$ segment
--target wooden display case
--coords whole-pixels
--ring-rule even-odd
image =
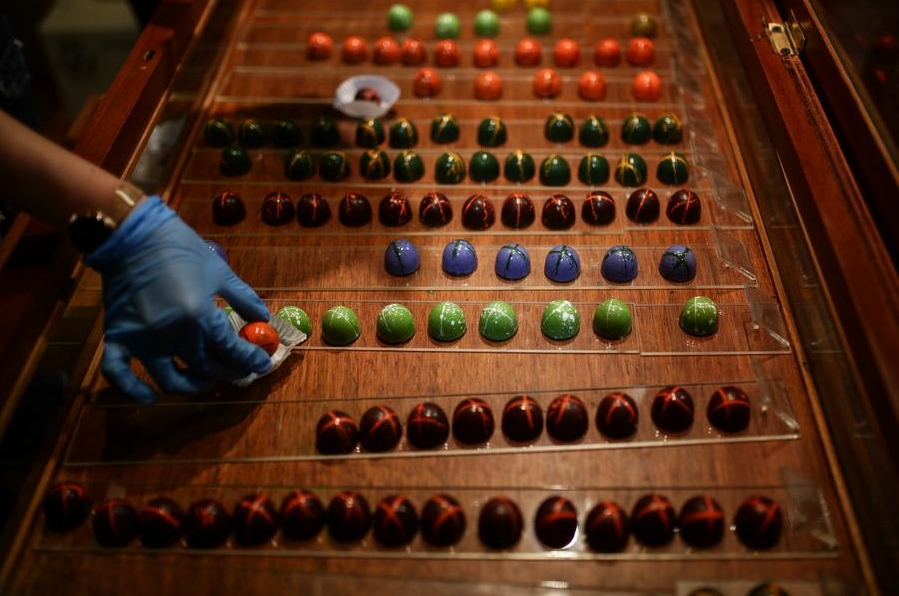
[[[896,177],[850,167],[877,127],[849,127],[845,107],[865,114],[865,103],[822,102],[805,63],[821,77],[819,52],[828,40],[808,5],[747,0],[725,5],[705,0],[559,1],[552,3],[553,30],[539,37],[549,67],[555,40],[568,36],[581,44],[581,64],[559,69],[562,91],[552,99],[536,98],[530,89],[536,69],[514,65],[514,44],[527,34],[523,6],[501,14],[499,74],[504,84],[500,101],[475,100],[473,8],[459,7],[461,65],[438,70],[444,86],[433,98],[416,97],[411,84],[419,66],[347,64],[340,59],[340,41],[353,34],[372,41],[386,34],[387,1],[312,7],[288,0],[164,1],[79,144],[79,153],[163,196],[200,235],[224,245],[234,270],[259,292],[273,313],[290,304],[308,310],[314,331],[278,370],[243,389],[227,387],[201,398],[164,395],[152,406],[134,406],[108,388],[97,370],[101,345],[100,280],[61,245],[48,280],[54,299],[29,305],[22,343],[5,341],[6,420],[43,357],[59,363],[54,338],[77,335],[77,350],[67,346],[71,397],[57,435],[26,484],[0,579],[10,593],[142,591],[161,593],[314,590],[532,593],[686,594],[703,585],[736,596],[767,580],[781,583],[791,594],[895,593],[896,469],[898,280],[887,249],[891,227],[876,225],[870,213],[882,209],[861,191],[896,191]],[[162,495],[186,505],[207,496],[232,507],[245,494],[263,492],[279,503],[291,489],[310,489],[326,501],[339,491],[359,491],[374,508],[387,495],[405,494],[419,509],[432,494],[452,495],[467,514],[467,531],[454,547],[431,547],[418,534],[405,548],[382,547],[370,532],[363,541],[341,544],[325,531],[313,540],[296,544],[277,535],[271,543],[250,547],[231,539],[219,548],[100,547],[87,524],[61,535],[44,529],[40,501],[49,486],[61,479],[83,482],[94,501],[123,496],[138,506]],[[488,443],[470,447],[451,437],[440,450],[417,450],[405,440],[389,452],[323,456],[314,449],[316,421],[328,410],[348,411],[358,421],[369,407],[389,405],[403,420],[417,403],[430,400],[449,413],[468,396],[484,400],[494,411],[496,430]],[[386,75],[401,88],[400,100],[383,118],[386,128],[400,116],[415,122],[426,176],[412,183],[363,177],[357,165],[364,150],[353,142],[356,122],[332,109],[334,90],[343,80],[360,73]],[[302,146],[320,157],[326,149],[312,143],[314,122],[323,115],[337,121],[352,172],[341,181],[291,180],[283,173],[284,148],[251,147],[251,172],[230,178],[219,171],[221,150],[204,139],[205,124],[216,115],[231,122],[293,120],[303,129]],[[586,514],[602,500],[615,500],[627,510],[648,493],[663,495],[677,511],[691,496],[709,495],[721,504],[726,524],[722,540],[710,548],[690,547],[677,532],[667,544],[651,547],[633,537],[619,553],[596,553],[584,539]],[[633,14],[650,12],[658,27],[653,68],[663,79],[662,96],[652,103],[633,100],[630,81],[641,68],[627,63],[601,68],[607,83],[606,99],[592,103],[578,98],[578,76],[592,66],[592,46],[605,36],[628,42]],[[436,185],[432,176],[441,153],[489,150],[501,158],[518,147],[540,161],[555,153],[572,165],[571,182],[555,185],[506,179]],[[586,403],[591,423],[582,439],[565,443],[544,432],[526,445],[508,440],[501,430],[504,407],[526,393],[544,409],[559,395],[574,394]],[[266,226],[259,217],[263,196],[279,189],[295,199],[316,191],[330,202],[333,217],[321,227]],[[771,548],[748,547],[732,528],[739,504],[759,494],[780,504],[785,528]],[[397,228],[378,221],[379,201],[393,190],[406,194],[414,211],[427,191],[445,192],[455,213],[446,226],[428,227],[417,217]],[[489,549],[478,536],[478,516],[488,498],[508,496],[522,510],[521,540],[507,549]],[[580,529],[569,545],[555,550],[539,543],[533,524],[541,501],[564,495],[576,509]],[[543,121],[556,110],[579,122],[596,113],[608,121],[611,139],[600,148],[545,139]],[[736,434],[717,431],[705,416],[710,397],[721,386],[740,386],[751,398],[751,424]],[[695,398],[695,420],[688,431],[667,434],[652,421],[653,397],[668,385],[683,385]],[[622,441],[604,437],[593,422],[599,402],[612,391],[631,394],[640,416],[636,434]],[[654,121],[671,112],[684,122],[684,137],[674,143],[627,144],[621,137],[621,121],[635,111]],[[709,337],[690,336],[677,325],[684,301],[698,294],[710,296],[722,311],[718,332]],[[624,339],[609,342],[592,331],[597,304],[618,297],[633,310],[634,330]],[[387,345],[374,333],[379,310],[392,301],[407,305],[418,327],[411,341]],[[506,342],[490,342],[478,334],[478,314],[494,299],[514,307],[521,329]],[[430,309],[443,300],[460,304],[470,328],[457,342],[436,342],[426,331]],[[327,345],[320,335],[324,311],[339,303],[355,310],[362,336],[349,346]],[[551,340],[539,329],[546,303],[568,299],[580,310],[580,331],[568,341]],[[691,245],[699,263],[696,279],[678,285],[657,276],[658,257],[675,242]],[[474,275],[459,279],[442,273],[439,258],[446,243],[462,236],[474,243],[481,261]],[[558,243],[578,249],[583,272],[570,284],[553,283],[541,274],[544,257]],[[527,246],[533,260],[531,275],[514,284],[493,273],[494,254],[510,241]],[[627,284],[610,283],[599,272],[604,253],[617,243],[633,247],[641,269]],[[412,239],[422,257],[419,271],[401,279],[383,271],[384,250],[396,238]],[[699,223],[684,226],[665,216],[665,201],[682,185],[698,193],[704,202]],[[650,224],[630,220],[624,208],[636,186],[654,187],[662,201],[662,214]],[[511,191],[532,197],[538,221],[520,230],[502,224],[498,212]],[[580,216],[582,198],[596,189],[607,190],[618,206],[614,222],[592,227]],[[336,206],[346,192],[360,192],[372,201],[373,221],[355,229],[340,223]],[[567,194],[579,208],[572,227],[554,230],[538,217],[547,196]],[[211,198],[227,190],[243,196],[249,215],[234,227],[212,222]],[[464,227],[462,205],[476,192],[494,201],[497,221],[485,230]],[[614,180],[615,162],[626,153],[641,153],[649,166],[646,183],[628,186]],[[578,161],[589,151],[607,156],[613,172],[608,182],[592,186],[577,178]],[[654,172],[671,150],[685,155],[691,176],[681,185],[664,185]],[[510,140],[498,148],[479,147],[475,130],[486,116],[500,116]],[[432,48],[439,3],[413,3],[416,34]],[[460,125],[460,140],[443,146],[428,134],[433,117],[451,111]],[[317,29],[335,39],[335,55],[321,63],[305,57],[306,38]],[[34,225],[23,218],[17,228],[27,240]],[[887,150],[878,157],[896,174]]]

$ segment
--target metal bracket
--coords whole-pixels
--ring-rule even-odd
[[[768,23],[766,27],[772,46],[776,52],[782,56],[791,56],[800,54],[804,48],[806,39],[799,23],[795,16],[795,13],[791,11],[790,19],[783,23]]]

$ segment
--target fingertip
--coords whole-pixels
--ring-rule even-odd
[[[101,370],[110,384],[134,402],[142,404],[149,404],[155,402],[157,398],[155,391],[148,385],[136,377],[130,366],[130,357],[116,343],[106,343],[101,363]]]
[[[265,303],[254,290],[235,274],[231,272],[220,292],[222,296],[235,311],[246,321],[269,321],[271,315]]]

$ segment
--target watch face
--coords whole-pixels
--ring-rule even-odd
[[[73,245],[82,253],[88,254],[100,246],[114,232],[114,224],[100,212],[95,214],[74,216],[71,220],[69,226],[69,238]]]

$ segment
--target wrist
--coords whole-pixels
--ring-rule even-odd
[[[131,214],[146,198],[145,193],[137,187],[123,180],[113,190],[94,210],[74,213],[70,216],[68,229],[70,241],[82,253],[89,254],[105,243],[115,230],[119,228]]]

